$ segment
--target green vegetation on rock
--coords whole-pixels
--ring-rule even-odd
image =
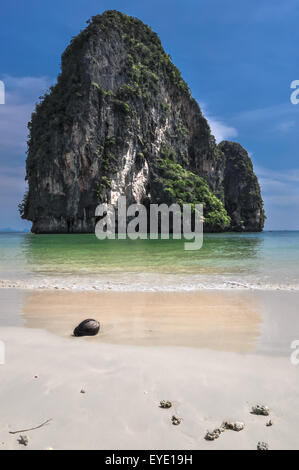
[[[171,200],[181,205],[189,203],[194,210],[195,204],[202,204],[204,211],[204,229],[207,231],[222,231],[228,229],[230,225],[230,219],[222,203],[211,191],[205,180],[192,172],[185,169],[179,164],[174,161],[173,154],[169,148],[165,151],[166,144],[162,145],[161,157],[157,159],[156,164],[157,172],[159,175],[155,180],[169,196]],[[161,198],[160,203],[164,202]]]
[[[109,178],[103,175],[98,186],[97,191],[97,195],[100,200],[103,196],[103,193],[107,190],[111,188],[111,182]]]
[[[162,81],[169,83],[183,91],[189,96],[190,92],[189,87],[183,79],[179,70],[172,62],[170,55],[166,54],[156,33],[151,30],[151,28],[138,19],[113,10],[109,10],[102,15],[95,16],[88,22],[89,26],[76,37],[71,42],[70,46],[66,49],[62,59],[63,63],[67,63],[74,53],[79,54],[85,46],[87,40],[94,35],[101,34],[105,37],[113,30],[118,32],[127,49],[127,73],[129,77],[129,82],[119,93],[146,99],[150,101],[153,92],[158,90],[158,84]]]

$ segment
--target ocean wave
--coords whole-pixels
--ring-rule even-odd
[[[233,280],[219,280],[185,279],[176,277],[166,276],[162,281],[161,277],[157,279],[147,278],[145,276],[141,279],[114,280],[96,279],[50,278],[23,280],[0,280],[0,289],[42,290],[73,291],[130,292],[189,292],[203,290],[251,290],[274,291],[299,291],[299,284],[285,284],[258,282],[240,282]]]

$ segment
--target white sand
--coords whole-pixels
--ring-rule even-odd
[[[254,309],[254,317],[246,311],[247,320],[240,324],[248,326],[245,338],[252,347],[252,335],[247,332],[259,330],[260,336],[255,338],[256,350],[263,350],[263,355],[245,351],[229,352],[229,335],[224,333],[223,347],[218,350],[207,350],[207,336],[203,348],[195,347],[171,346],[136,346],[126,340],[124,344],[109,344],[109,337],[101,344],[101,338],[67,338],[63,327],[59,335],[36,328],[45,316],[42,310],[38,320],[34,299],[30,300],[32,307],[32,317],[28,311],[28,297],[24,304],[23,319],[28,328],[7,325],[0,327],[0,339],[6,343],[6,364],[0,367],[0,449],[24,449],[17,442],[18,435],[10,435],[9,432],[36,426],[52,417],[52,422],[41,429],[26,433],[30,439],[28,449],[42,449],[50,447],[57,449],[255,449],[258,441],[268,442],[271,449],[299,449],[297,426],[299,418],[298,396],[299,368],[292,365],[288,356],[289,332],[285,337],[285,353],[269,354],[271,343],[274,351],[280,334],[288,315],[280,311],[281,324],[263,331],[270,317],[267,308],[259,311]],[[205,442],[205,432],[220,425],[223,420],[245,421],[246,429],[240,432],[227,431],[215,442]],[[256,402],[270,406],[274,427],[266,427],[267,418],[250,415],[250,409]],[[293,320],[299,296],[284,299],[283,305],[287,305]],[[161,399],[173,400],[174,410],[161,410],[158,405]],[[181,426],[173,426],[170,420],[173,413],[183,419]],[[206,325],[214,336],[213,322]],[[53,313],[60,302],[53,301]],[[271,305],[281,305],[274,299]],[[2,301],[0,312],[2,316],[4,310]],[[152,328],[160,324],[153,320]],[[225,314],[223,326],[229,319]],[[82,388],[86,390],[86,394],[80,394]],[[219,335],[221,330],[217,316]],[[232,351],[237,347],[234,340]],[[272,319],[279,318],[275,312]],[[53,323],[59,320],[54,316]]]

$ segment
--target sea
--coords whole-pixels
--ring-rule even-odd
[[[98,240],[95,235],[76,234],[58,235],[38,235],[27,233],[0,233],[0,288],[16,287],[28,289],[103,290],[126,291],[191,291],[203,289],[222,289],[299,290],[299,231],[266,231],[261,233],[237,233],[205,234],[202,248],[197,251],[184,251],[184,240]]]

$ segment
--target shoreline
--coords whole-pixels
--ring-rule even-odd
[[[92,292],[96,291],[101,292],[145,292],[157,292],[182,293],[208,291],[248,291],[271,292],[279,291],[282,292],[299,292],[299,285],[281,284],[273,284],[269,285],[261,283],[253,284],[234,281],[225,281],[216,283],[210,282],[199,282],[192,277],[194,282],[182,282],[180,277],[166,280],[163,284],[159,283],[153,283],[151,279],[141,280],[136,283],[123,281],[118,282],[114,280],[86,281],[78,279],[69,279],[67,282],[65,276],[60,279],[48,279],[40,281],[36,279],[31,281],[9,280],[0,279],[0,290],[5,289],[32,290],[41,291],[58,291],[81,292]]]

